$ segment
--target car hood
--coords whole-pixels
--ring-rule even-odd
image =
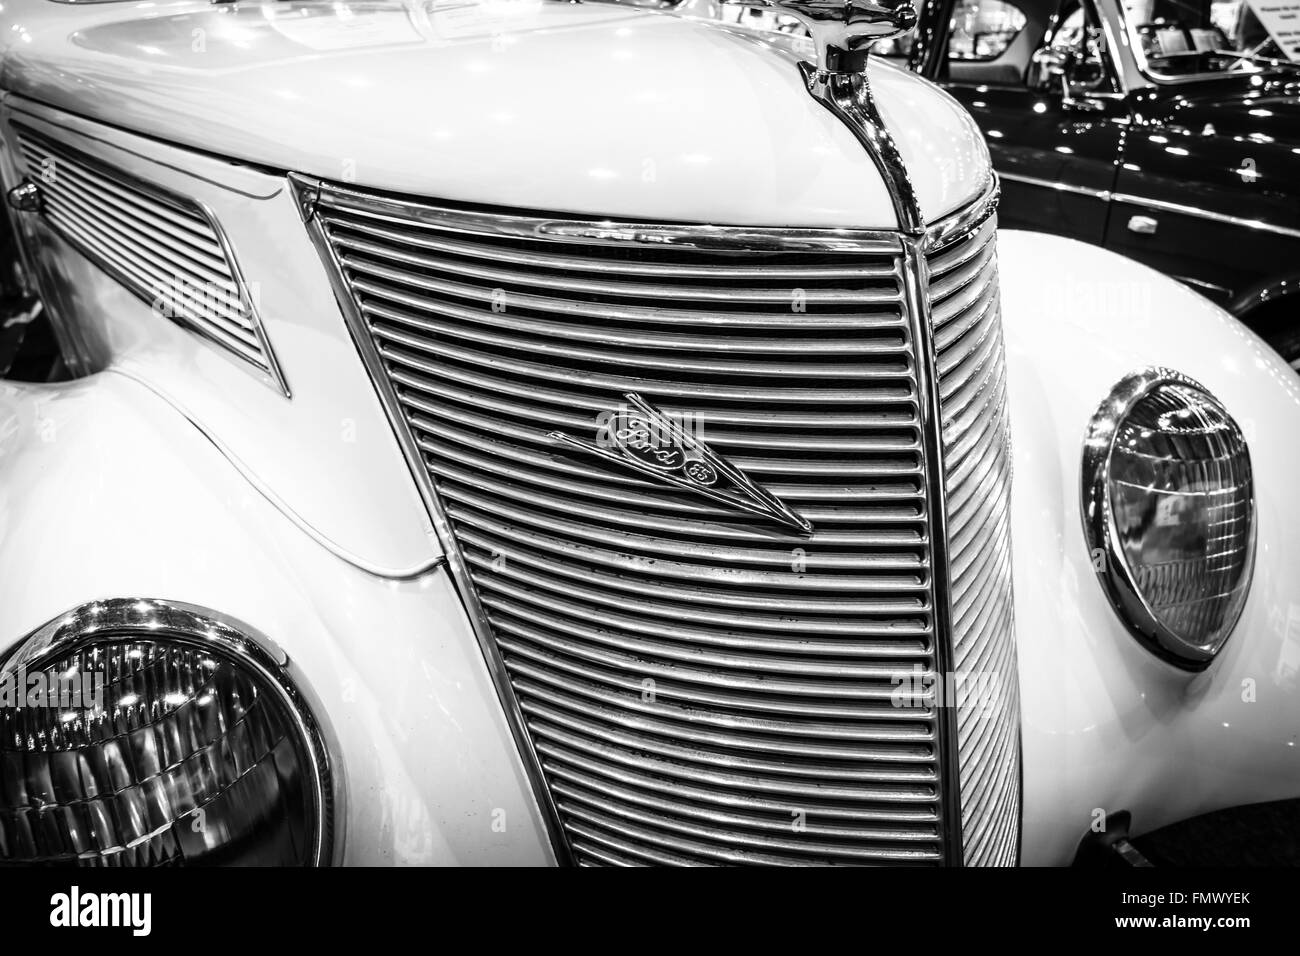
[[[9,92],[143,134],[245,162],[368,187],[449,200],[594,215],[750,225],[896,228],[888,195],[868,155],[846,127],[804,90],[794,54],[773,39],[721,24],[611,4],[569,4],[533,0],[234,4],[140,2],[72,5],[38,0],[10,0],[0,21],[6,43],[0,82]],[[990,165],[978,131],[954,100],[910,74],[877,62],[870,76],[883,117],[897,138],[927,219],[937,219],[970,201],[987,185]]]

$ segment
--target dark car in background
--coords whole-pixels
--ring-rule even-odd
[[[1300,48],[1276,22],[1278,4],[1239,0],[928,0],[918,30],[896,51],[912,68],[944,85],[974,116],[985,133],[1003,188],[1001,225],[1057,233],[1116,250],[1179,278],[1235,313],[1300,369],[1300,63]]]

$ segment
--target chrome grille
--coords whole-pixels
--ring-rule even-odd
[[[939,381],[946,486],[954,671],[965,678],[958,686],[958,745],[961,785],[964,856],[967,865],[1008,865],[1016,863],[1019,820],[1019,717],[1011,584],[1009,510],[1011,468],[1006,413],[1006,385],[996,263],[995,223],[992,219],[973,232],[929,256],[931,317]]]
[[[946,666],[947,645],[937,640],[922,410],[899,236],[803,244],[788,233],[776,249],[762,230],[696,233],[689,249],[647,227],[567,228],[563,221],[489,215],[363,195],[327,186],[310,188],[314,235],[333,267],[341,298],[410,453],[423,469],[454,568],[507,675],[505,694],[517,703],[524,748],[540,767],[568,845],[577,863],[935,863],[960,861],[960,839],[948,822],[958,800],[944,769],[950,719],[928,693],[907,694]],[[584,455],[548,437],[556,429],[590,439],[629,391],[703,429],[702,440],[811,521],[816,531],[805,537]],[[977,615],[964,625],[971,647],[980,642]]]
[[[43,217],[63,238],[154,309],[240,358],[283,389],[284,383],[261,328],[248,288],[243,283],[218,228],[198,204],[143,182],[84,153],[20,124],[14,124],[19,148],[29,179],[39,187]]]

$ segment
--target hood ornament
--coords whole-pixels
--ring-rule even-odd
[[[912,30],[918,22],[913,0],[788,0],[727,0],[742,6],[771,9],[796,19],[808,30],[817,54],[816,71],[820,74],[862,73],[865,68],[867,51],[873,43],[897,37]]]
[[[549,437],[661,481],[683,488],[734,508],[769,518],[805,534],[813,533],[812,524],[680,426],[673,418],[653,407],[636,393],[625,393],[629,407],[619,410],[607,426],[601,426],[608,439],[596,444],[558,431],[550,433]]]
[[[925,219],[901,155],[872,98],[867,75],[867,56],[872,44],[905,34],[916,26],[917,16],[913,0],[722,0],[739,6],[771,10],[797,19],[808,31],[816,51],[816,64],[799,63],[808,92],[847,125],[874,161],[890,194],[901,231],[916,238],[925,234]]]

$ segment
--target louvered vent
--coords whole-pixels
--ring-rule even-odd
[[[86,154],[20,124],[14,124],[27,176],[40,189],[42,218],[63,238],[156,311],[243,360],[278,387],[287,390],[263,331],[249,289],[243,282],[217,226],[197,203],[160,189]]]

